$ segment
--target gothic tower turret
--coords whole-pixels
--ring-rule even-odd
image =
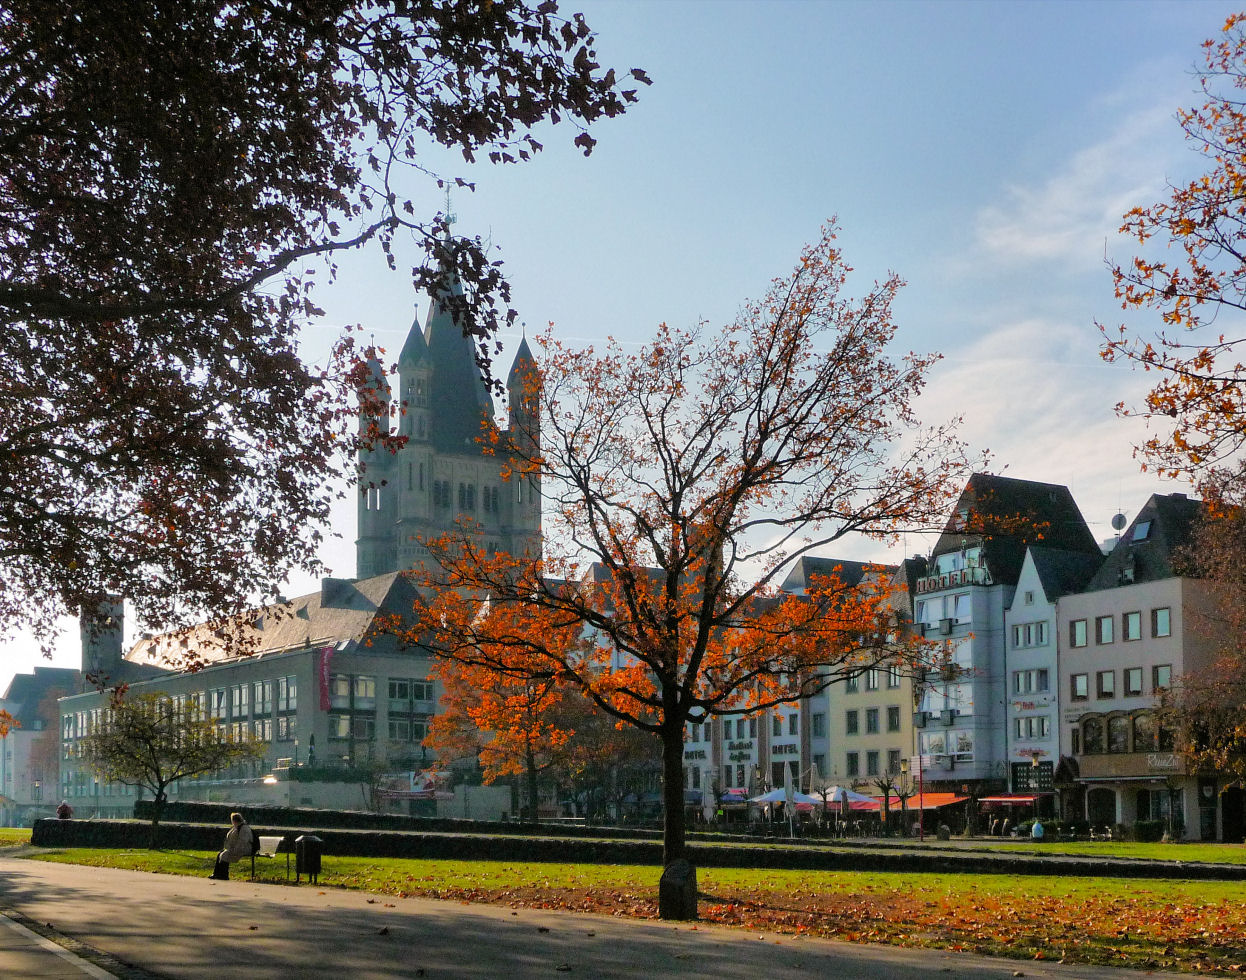
[[[524,336],[507,377],[509,438],[519,458],[510,482],[512,506],[511,536],[514,553],[526,553],[539,556],[541,547],[541,482],[539,473],[532,469],[531,464],[539,453],[540,441],[540,380],[537,365]]]
[[[359,493],[357,501],[357,574],[361,577],[369,577],[391,569],[395,561],[392,529],[394,506],[392,482],[393,458],[384,447],[360,448],[359,457]],[[367,360],[369,378],[365,391],[360,394],[360,436],[366,439],[373,424],[376,428],[372,436],[385,436],[389,434],[390,389],[383,366],[374,355]]]

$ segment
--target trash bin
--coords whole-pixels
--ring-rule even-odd
[[[314,835],[300,835],[295,841],[296,875],[297,884],[301,875],[306,874],[310,883],[316,883],[321,869],[323,846],[322,839]]]

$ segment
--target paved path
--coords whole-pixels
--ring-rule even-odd
[[[378,980],[393,978],[615,978],[633,980],[669,977],[715,979],[813,975],[894,980],[1027,977],[1132,980],[1157,974],[849,944],[697,926],[413,899],[397,899],[313,886],[256,885],[238,878],[229,882],[45,863],[0,856],[0,910],[22,916],[56,938],[84,944],[91,959],[79,966],[15,933],[0,915],[0,976],[7,978],[114,976],[136,980],[216,980],[224,976],[245,976],[250,980],[309,977]]]

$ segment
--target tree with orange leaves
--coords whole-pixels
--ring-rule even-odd
[[[562,762],[574,731],[566,726],[560,710],[571,691],[547,676],[497,675],[484,666],[459,664],[442,658],[434,662],[433,673],[443,683],[442,710],[434,718],[424,744],[438,752],[439,758],[477,757],[484,782],[491,783],[508,776],[523,777],[531,822],[537,823],[540,783],[543,773]]]
[[[1141,409],[1118,405],[1118,412],[1172,420],[1137,449],[1143,461],[1163,475],[1195,477],[1207,506],[1188,547],[1185,573],[1205,580],[1214,597],[1220,620],[1205,627],[1222,643],[1220,662],[1199,674],[1184,677],[1166,697],[1167,716],[1191,765],[1246,778],[1246,688],[1240,680],[1246,670],[1246,650],[1241,641],[1241,596],[1246,583],[1246,545],[1241,508],[1246,501],[1246,369],[1241,361],[1246,335],[1232,320],[1233,312],[1246,310],[1246,19],[1246,12],[1228,17],[1219,38],[1203,42],[1205,64],[1198,74],[1204,96],[1202,105],[1177,112],[1185,136],[1206,160],[1205,172],[1173,190],[1168,200],[1127,212],[1122,231],[1136,237],[1140,247],[1156,242],[1177,257],[1170,260],[1140,256],[1112,269],[1118,295],[1125,310],[1148,309],[1158,312],[1165,329],[1152,339],[1131,335],[1125,326],[1106,336],[1102,354],[1109,361],[1121,359],[1159,375]]]
[[[905,529],[937,527],[969,467],[952,425],[923,428],[911,408],[936,357],[887,353],[895,334],[890,307],[901,281],[893,276],[854,301],[842,294],[848,273],[831,224],[794,268],[720,333],[660,327],[655,340],[629,356],[614,342],[601,351],[568,348],[546,335],[541,362],[525,380],[521,396],[536,406],[528,433],[497,449],[511,456],[511,481],[525,494],[539,488],[545,503],[545,555],[505,555],[484,550],[479,529],[465,521],[460,532],[425,544],[441,568],[427,579],[429,599],[409,637],[451,661],[485,669],[495,678],[548,679],[578,688],[605,714],[658,737],[663,769],[665,863],[685,856],[683,743],[685,726],[718,715],[752,715],[807,697],[860,668],[877,663],[911,663],[926,656],[922,641],[897,639],[886,577],[871,576],[854,588],[832,574],[801,596],[784,595],[777,586],[794,559],[854,534],[889,540]]]
[[[1220,465],[1237,465],[1239,481],[1246,480],[1246,470],[1232,461],[1246,443],[1246,372],[1240,360],[1246,335],[1216,330],[1221,313],[1246,309],[1246,104],[1246,13],[1228,17],[1219,40],[1204,41],[1205,67],[1198,73],[1206,101],[1199,107],[1179,110],[1178,120],[1187,138],[1208,162],[1204,174],[1172,189],[1171,198],[1148,207],[1135,207],[1125,215],[1121,231],[1136,238],[1139,245],[1158,244],[1177,257],[1171,260],[1142,256],[1112,267],[1117,296],[1126,310],[1150,309],[1159,313],[1164,330],[1151,339],[1134,335],[1124,326],[1105,334],[1102,355],[1107,361],[1124,360],[1160,376],[1139,410],[1118,404],[1119,412],[1173,420],[1170,428],[1151,437],[1138,448],[1143,460],[1163,475],[1201,474]]]

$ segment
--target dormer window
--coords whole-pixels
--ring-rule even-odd
[[[1145,521],[1139,521],[1134,528],[1132,539],[1135,542],[1147,540],[1149,537],[1152,524],[1152,521],[1147,520]]]

